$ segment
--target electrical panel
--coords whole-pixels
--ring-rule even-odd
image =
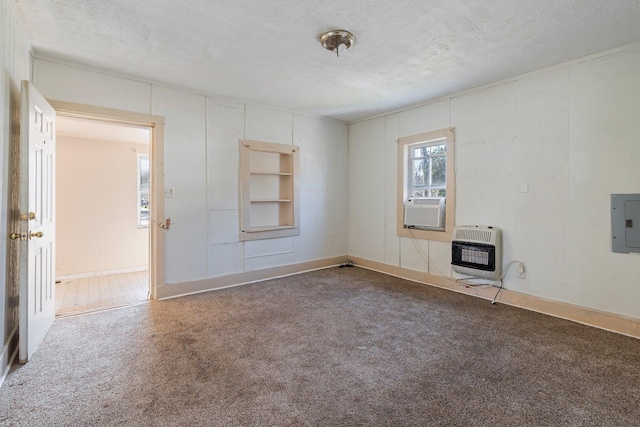
[[[623,253],[640,253],[640,194],[611,194],[611,214],[612,236],[612,251]]]

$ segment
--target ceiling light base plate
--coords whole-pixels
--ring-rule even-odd
[[[319,40],[323,47],[328,50],[336,52],[339,56],[340,51],[344,51],[352,46],[355,40],[353,34],[348,31],[344,30],[331,30],[320,35]]]

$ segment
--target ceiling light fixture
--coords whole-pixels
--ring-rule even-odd
[[[319,40],[324,48],[331,51],[335,51],[338,57],[339,57],[340,52],[344,52],[344,51],[352,46],[355,40],[353,34],[348,31],[344,30],[331,30],[320,35]]]

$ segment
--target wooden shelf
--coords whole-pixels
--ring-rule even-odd
[[[278,226],[271,226],[253,227],[243,230],[244,232],[249,233],[256,233],[268,231],[269,231],[293,229],[297,228],[294,226],[280,225]]]
[[[299,163],[299,147],[293,145],[244,140],[240,142],[240,158],[241,164],[240,177],[241,209],[240,240],[256,240],[294,236],[300,234],[298,197]]]
[[[259,171],[253,171],[249,173],[252,175],[267,175],[286,176],[293,176],[293,174],[292,173],[282,172],[277,172]]]

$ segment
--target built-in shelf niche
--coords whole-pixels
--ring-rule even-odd
[[[297,201],[298,183],[299,147],[291,145],[256,141],[240,140],[240,162],[241,220],[240,241],[292,236],[300,234],[299,219],[299,209]]]

